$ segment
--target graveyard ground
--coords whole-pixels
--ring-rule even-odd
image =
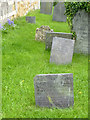
[[[2,106],[3,118],[87,118],[88,116],[88,56],[80,54],[74,54],[72,64],[66,65],[59,65],[51,64],[49,63],[50,55],[50,51],[45,51],[45,43],[37,41],[35,41],[35,30],[42,25],[49,25],[52,30],[53,28],[55,32],[70,32],[70,30],[67,23],[57,22],[52,21],[52,16],[50,15],[39,14],[39,10],[34,11],[36,12],[32,12],[28,14],[32,16],[36,15],[36,24],[34,24],[26,23],[25,18],[26,17],[17,18],[19,19],[15,20],[15,24],[18,26],[14,29],[10,29],[7,34],[2,34],[2,68],[2,99]],[[74,104],[73,108],[65,109],[53,109],[36,107],[35,104],[34,87],[34,83],[33,79],[36,75],[37,74],[48,74],[51,73],[73,73],[74,83]]]

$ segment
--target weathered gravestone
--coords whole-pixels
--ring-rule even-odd
[[[89,26],[88,28],[89,24],[88,23],[88,19],[90,19],[90,18],[88,18],[90,13],[88,13],[84,10],[79,10],[74,17],[72,23],[73,27],[73,31],[75,32],[77,37],[76,38],[74,50],[75,53],[81,53],[88,54],[88,45],[90,44],[88,40],[89,36],[88,38],[89,33],[88,35],[89,29],[88,31]],[[89,53],[90,55],[90,52]]]
[[[34,16],[26,16],[26,21],[30,23],[36,23],[36,17]]]
[[[36,77],[34,79],[35,94],[35,98],[36,104],[37,105],[41,107],[50,107],[63,108],[67,108],[71,106],[73,106],[74,102],[73,87],[73,74],[71,73],[66,73],[64,74],[44,74],[36,75]]]
[[[63,2],[59,2],[56,6],[55,4],[53,15],[53,21],[66,22],[67,17],[66,16],[65,14],[64,16],[65,12],[65,6]]]
[[[50,61],[51,63],[60,64],[68,64],[72,62],[73,51],[74,47],[74,40],[63,38],[58,37],[54,37],[53,40],[51,51]]]
[[[72,39],[73,35],[72,37],[73,34],[72,33],[68,33],[56,32],[46,32],[46,36],[45,39],[46,37],[45,42],[45,49],[47,50],[51,50],[52,43],[53,39],[53,37],[60,37],[65,38]]]
[[[40,4],[40,13],[47,14],[51,15],[52,13],[53,3],[51,2],[40,2],[41,6]]]

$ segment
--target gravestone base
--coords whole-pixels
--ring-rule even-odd
[[[74,47],[74,42],[76,41],[69,39],[57,37],[54,37],[53,39],[51,53],[50,59],[50,63],[61,64],[68,64],[72,62],[73,51]]]
[[[73,74],[71,73],[67,73],[63,74],[44,74],[36,75],[36,77],[34,79],[35,95],[35,97],[36,105],[42,107],[48,107],[63,108],[68,108],[72,106],[73,106],[74,102],[73,87]]]
[[[36,17],[34,16],[26,16],[26,21],[29,23],[36,23]]]

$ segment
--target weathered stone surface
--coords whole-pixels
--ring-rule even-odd
[[[8,12],[7,6],[8,7],[9,7],[8,4],[8,2],[2,2],[1,5],[1,9],[0,13],[1,11],[1,16],[3,16],[7,14]]]
[[[53,37],[60,37],[65,38],[72,39],[72,35],[74,35],[72,33],[68,33],[56,32],[46,32],[45,46],[46,51],[47,49],[50,50],[51,50],[52,43],[53,39]]]
[[[9,14],[12,10],[13,12],[13,4],[9,5],[8,6],[8,12]]]
[[[26,21],[30,23],[36,23],[36,17],[34,16],[26,16]]]
[[[67,38],[54,37],[53,39],[51,52],[50,61],[51,63],[60,64],[68,64],[72,62],[73,51],[74,47],[74,41],[76,40],[66,39]]]
[[[50,14],[51,15],[52,14],[52,10],[53,4],[52,2],[41,2],[40,9],[40,13],[46,14]]]
[[[36,104],[37,105],[41,107],[50,107],[63,108],[67,108],[71,106],[73,106],[74,102],[73,87],[73,74],[71,73],[66,73],[64,74],[44,74],[36,75],[36,77],[34,79],[35,94],[35,98]]]
[[[90,54],[90,14],[88,14],[88,54]]]
[[[65,12],[65,6],[63,2],[59,2],[56,6],[55,4],[53,16],[53,21],[66,22],[67,17],[66,16],[65,14],[64,16]]]
[[[88,14],[90,14],[90,13],[85,12],[85,10],[81,10],[79,11],[78,11],[74,17],[73,22],[73,31],[75,31],[77,38],[76,36],[75,47],[74,52],[77,53],[83,53],[87,54],[88,52]]]
[[[44,41],[45,41],[46,37],[46,32],[51,32],[49,33],[53,32],[53,29],[49,29],[51,28],[48,26],[41,26],[41,27],[36,29],[36,31],[35,40]]]

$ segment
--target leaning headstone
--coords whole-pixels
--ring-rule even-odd
[[[56,6],[55,4],[53,16],[53,21],[66,22],[67,17],[66,16],[65,14],[64,16],[65,12],[65,6],[63,2],[59,2]]]
[[[42,25],[41,27],[36,29],[35,40],[44,41],[45,41],[46,37],[46,32],[51,32],[49,33],[53,32],[53,30],[52,28],[51,30],[49,26],[46,26]]]
[[[72,33],[68,33],[56,32],[46,32],[46,36],[45,39],[46,37],[45,42],[45,49],[47,50],[51,50],[52,43],[53,39],[53,37],[59,37],[71,39],[73,38],[73,34]]]
[[[72,62],[73,51],[74,47],[74,41],[76,40],[66,39],[67,38],[54,37],[53,39],[51,51],[50,61],[51,63],[60,64],[68,64]]]
[[[36,23],[36,17],[34,16],[26,16],[26,21],[30,23]]]
[[[48,107],[63,108],[68,108],[73,106],[74,102],[73,87],[73,74],[71,73],[66,73],[62,74],[44,74],[36,75],[36,77],[34,79],[35,95],[36,106],[44,107]]]
[[[51,15],[52,13],[53,3],[51,2],[40,2],[40,13],[47,14]]]

